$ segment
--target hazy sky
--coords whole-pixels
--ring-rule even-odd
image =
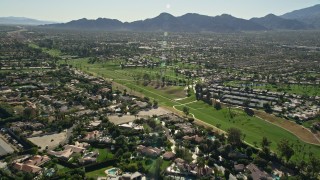
[[[213,16],[225,13],[238,17],[248,19],[252,17],[261,17],[269,13],[273,13],[279,15],[294,10],[312,6],[316,4],[320,4],[320,0],[0,0],[0,17],[9,16],[29,17],[44,20],[51,20],[63,22],[82,18],[95,19],[99,17],[102,17],[118,19],[122,21],[131,21],[154,17],[158,15],[162,12],[167,12],[177,16],[187,13],[196,13]]]

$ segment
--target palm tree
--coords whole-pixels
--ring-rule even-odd
[[[197,171],[198,175],[198,176],[202,176],[203,174],[203,170],[205,166],[205,159],[204,158],[199,156],[198,158],[197,156],[197,161],[198,173]]]

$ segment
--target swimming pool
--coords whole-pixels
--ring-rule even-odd
[[[110,175],[117,176],[118,174],[119,169],[117,168],[110,168],[112,169],[108,169],[104,172],[108,175]]]
[[[111,168],[108,172],[108,174],[115,175],[116,175],[116,174],[118,170],[119,169],[114,168],[112,170]]]

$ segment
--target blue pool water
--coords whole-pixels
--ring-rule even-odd
[[[116,175],[116,172],[119,170],[117,168],[113,168],[108,170],[108,174],[112,175]]]

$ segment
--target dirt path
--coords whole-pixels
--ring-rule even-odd
[[[263,120],[279,127],[287,131],[288,131],[296,136],[301,140],[308,143],[316,145],[320,145],[320,142],[319,138],[308,129],[302,126],[288,120],[286,120],[276,117],[273,115],[264,113],[264,112],[259,111],[255,111],[255,116]]]

